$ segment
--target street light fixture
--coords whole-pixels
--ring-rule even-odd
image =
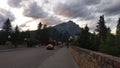
[[[8,39],[10,42],[11,37],[12,36],[8,35]]]

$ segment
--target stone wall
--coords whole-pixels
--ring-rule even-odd
[[[109,55],[104,54],[102,53],[96,52],[81,48],[73,46],[69,47],[69,49],[73,57],[79,66],[81,68],[120,68],[120,58]]]

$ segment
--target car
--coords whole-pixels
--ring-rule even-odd
[[[51,44],[48,44],[46,47],[47,50],[53,50],[54,48],[55,47]]]

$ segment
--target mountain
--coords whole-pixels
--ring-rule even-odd
[[[80,34],[81,30],[81,28],[76,24],[72,21],[67,21],[69,22],[65,22],[57,25],[53,27],[49,27],[48,30],[50,40],[51,39],[60,41],[65,42],[69,39],[70,36],[73,36],[77,34]]]
[[[54,28],[63,34],[67,33],[71,36],[73,36],[80,33],[81,32],[81,28],[78,26],[80,25],[78,25],[72,21],[67,21],[69,22],[65,22],[61,24],[54,26]]]
[[[53,27],[48,27],[47,30],[49,34],[49,39],[58,40],[60,41],[63,34],[57,30]]]
[[[49,39],[60,41],[63,42],[65,42],[70,38],[68,37],[73,36],[77,34],[80,34],[81,30],[81,28],[76,24],[72,21],[67,21],[69,22],[66,22],[59,24],[55,26],[46,28],[47,30],[47,32],[49,36],[48,35]],[[35,38],[36,32],[37,31],[31,31],[30,34],[32,38]]]

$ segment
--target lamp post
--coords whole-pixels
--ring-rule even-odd
[[[71,35],[68,40],[69,41],[69,45],[71,45],[73,40],[73,37]]]
[[[12,36],[8,35],[8,41],[10,41],[11,37]]]
[[[71,41],[72,40],[72,36],[70,36],[68,40]]]
[[[24,38],[24,42],[26,46],[27,44],[27,38]]]

